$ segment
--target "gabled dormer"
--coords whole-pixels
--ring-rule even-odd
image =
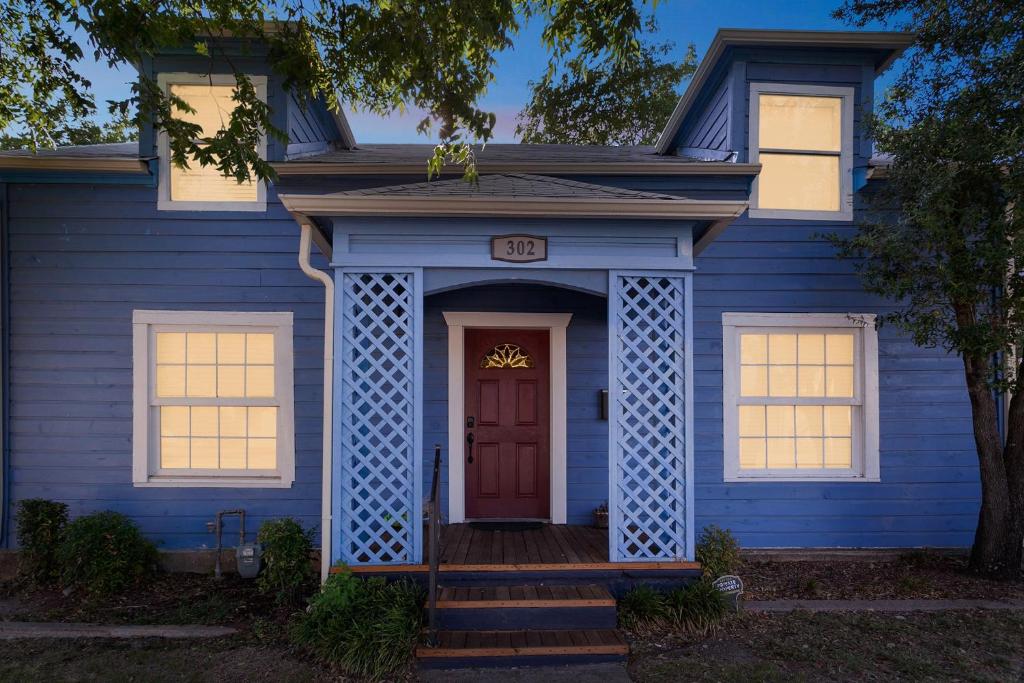
[[[274,125],[288,134],[287,144],[268,135],[262,140],[260,153],[269,161],[283,161],[355,146],[355,140],[343,115],[331,112],[322,99],[311,99],[303,103],[296,95],[285,90],[281,76],[275,73],[269,64],[267,48],[258,44],[233,38],[220,38],[210,55],[200,54],[192,47],[163,51],[138,66],[140,72],[156,81],[165,92],[172,92],[191,104],[197,113],[180,115],[203,126],[205,132],[212,134],[228,121],[233,108],[234,70],[238,69],[250,77],[258,93],[271,107]],[[166,137],[150,124],[143,126],[140,136],[140,156],[158,158],[158,205],[161,210],[226,211],[264,211],[266,206],[266,186],[258,182],[240,184],[221,175],[217,169],[194,164],[188,169],[177,169],[170,164]]]
[[[759,218],[852,220],[854,192],[865,183],[872,144],[864,132],[864,122],[873,109],[874,79],[913,42],[912,34],[898,33],[720,29],[656,145],[658,153],[728,161],[757,163],[763,166],[751,189],[750,216]]]

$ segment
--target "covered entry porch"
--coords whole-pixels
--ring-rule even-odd
[[[693,559],[692,394],[692,255],[694,231],[730,220],[746,207],[741,203],[697,200],[589,185],[554,178],[483,176],[476,190],[459,180],[305,198],[281,197],[299,220],[331,226],[336,293],[334,407],[330,504],[332,561],[369,571],[422,567],[425,549],[424,500],[430,488],[429,467],[435,441],[444,453],[447,492],[435,508],[447,526],[441,540],[442,567],[490,565],[515,568],[559,564],[682,563]],[[471,385],[478,360],[454,355],[470,329],[517,329],[501,320],[481,323],[448,320],[441,337],[431,332],[439,321],[429,315],[432,298],[483,285],[541,285],[599,296],[604,315],[600,338],[607,354],[602,380],[607,393],[607,429],[603,435],[609,531],[567,526],[570,510],[564,478],[569,405],[564,334],[572,325],[527,324],[521,329],[545,330],[552,345],[534,377],[548,405],[536,415],[548,432],[530,443],[550,466],[550,504],[508,514],[547,522],[536,536],[484,534],[462,524],[473,514],[457,478],[482,452],[469,450],[474,439],[483,439],[483,420],[470,400],[483,384]],[[494,240],[513,234],[544,239],[544,259],[520,264],[495,257]],[[492,302],[485,306],[439,313],[529,315]],[[493,432],[487,442],[523,441]],[[430,386],[445,381],[444,402]],[[596,410],[596,391],[588,401]],[[493,509],[481,517],[499,517]]]

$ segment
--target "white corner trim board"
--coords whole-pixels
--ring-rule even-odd
[[[465,476],[463,439],[452,437],[463,432],[465,420],[464,333],[466,328],[545,329],[549,331],[551,408],[550,413],[550,507],[552,524],[565,524],[567,519],[567,482],[566,478],[567,432],[566,329],[572,317],[572,313],[503,313],[481,312],[443,312],[448,328],[448,404],[449,468],[448,477],[449,523],[465,522]]]

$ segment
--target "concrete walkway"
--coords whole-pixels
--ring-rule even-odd
[[[824,612],[912,612],[919,611],[930,612],[952,610],[1024,610],[1024,601],[1020,600],[944,599],[910,599],[902,600],[885,599],[881,600],[795,600],[743,601],[744,610],[759,612],[788,612],[799,611]]]
[[[179,625],[110,625],[78,623],[1,621],[0,626],[0,640],[52,638],[65,639],[96,638],[165,638],[178,639],[201,638],[215,638],[235,634],[237,629],[219,626]]]

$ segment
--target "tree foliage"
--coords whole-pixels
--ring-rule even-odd
[[[53,135],[54,147],[79,145],[89,145],[135,141],[138,137],[138,131],[131,116],[119,115],[110,121],[100,122],[94,119],[73,123],[55,131]],[[0,134],[0,150],[33,150],[33,136],[27,134],[14,135],[10,134]]]
[[[835,13],[861,27],[870,22],[884,22],[917,32],[917,43],[870,126],[879,151],[892,157],[887,179],[873,202],[873,215],[851,239],[836,239],[843,256],[861,258],[859,270],[867,289],[893,299],[897,308],[884,319],[910,332],[917,344],[942,347],[962,357],[981,472],[983,501],[972,556],[972,566],[979,571],[1009,576],[1020,571],[1024,538],[1024,364],[1024,269],[1024,102],[1024,3],[1005,0],[851,0]],[[1011,390],[1004,442],[1000,432],[997,392]]]
[[[167,133],[172,161],[180,166],[196,161],[244,181],[252,172],[263,180],[272,176],[272,168],[255,153],[262,133],[284,140],[287,134],[273,125],[270,106],[260,101],[249,77],[234,65],[224,39],[241,40],[249,51],[260,45],[287,88],[303,101],[322,97],[336,111],[342,103],[381,115],[416,107],[430,113],[418,125],[422,132],[436,126],[442,143],[434,155],[473,161],[465,142],[490,139],[496,117],[479,107],[478,100],[493,80],[497,52],[507,49],[527,21],[542,21],[541,40],[550,57],[543,81],[560,69],[625,59],[640,49],[637,37],[643,26],[642,8],[628,0],[280,0],[9,0],[0,4],[0,131],[15,127],[27,138],[32,149],[56,145],[70,123],[89,118],[97,109],[90,82],[79,71],[87,50],[106,65],[141,64],[161,51],[186,49],[229,67],[236,80],[235,108],[227,126],[209,139],[198,141],[199,126],[177,117],[191,111],[184,102],[162,91],[152,76],[141,73],[128,99],[107,103],[112,112],[136,111],[137,124],[148,120]]]
[[[671,42],[659,43],[643,42],[638,50],[619,61],[606,63],[592,68],[568,68],[552,78],[530,83],[531,100],[518,116],[517,132],[524,143],[553,143],[587,145],[620,145],[653,144],[670,116],[679,98],[678,87],[682,81],[692,75],[697,65],[695,46],[690,44],[681,62],[670,57],[674,46]],[[657,28],[652,19],[647,26],[647,32],[653,33]]]

